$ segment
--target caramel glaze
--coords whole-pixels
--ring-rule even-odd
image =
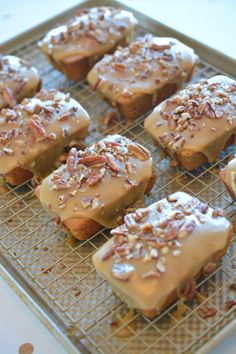
[[[177,40],[172,38],[153,37],[150,33],[143,37],[139,38],[133,42],[127,48],[120,48],[112,55],[107,55],[93,67],[89,73],[87,78],[91,86],[112,103],[117,102],[120,97],[131,98],[134,94],[143,93],[154,95],[153,100],[155,103],[156,99],[157,91],[168,83],[176,83],[180,89],[192,71],[198,60],[193,50]]]
[[[220,172],[220,176],[227,187],[232,198],[236,200],[236,154],[235,156]]]
[[[133,15],[126,11],[110,7],[96,7],[92,8],[82,9],[77,12],[77,15],[65,24],[54,29],[49,32],[42,41],[39,42],[39,46],[46,55],[52,56],[55,61],[60,61],[65,58],[78,54],[82,57],[89,57],[92,61],[96,61],[100,57],[110,50],[116,43],[120,42],[121,39],[126,38],[129,42],[134,27],[137,22]]]
[[[117,225],[117,217],[123,213],[125,208],[139,199],[143,199],[144,193],[152,173],[152,159],[148,150],[139,144],[133,142],[127,138],[119,135],[111,135],[96,143],[83,151],[77,151],[73,148],[71,150],[66,164],[62,166],[43,181],[40,187],[39,198],[43,206],[53,215],[59,217],[62,222],[73,217],[80,217],[90,219],[97,222],[101,225],[110,228]]]
[[[0,56],[0,108],[12,107],[26,97],[30,97],[34,96],[36,92],[40,89],[41,84],[41,80],[37,70],[31,66],[29,62],[24,59],[19,58],[15,56],[8,55],[6,56]]]
[[[17,105],[12,109],[2,109],[0,115],[0,175],[5,175],[18,167],[31,171],[36,178],[41,178],[50,173],[56,160],[60,155],[65,147],[76,138],[83,138],[87,133],[87,129],[90,123],[90,119],[86,111],[82,108],[78,102],[71,98],[69,94],[65,94],[55,90],[48,91],[42,90],[34,98],[28,99],[24,99],[21,104]]]
[[[198,200],[183,192],[178,192],[144,209],[138,209],[133,213],[126,215],[125,224],[111,231],[113,238],[104,244],[93,256],[93,261],[98,272],[110,283],[114,290],[129,307],[147,311],[156,310],[160,312],[168,297],[174,291],[181,288],[187,281],[193,277],[210,261],[216,252],[225,248],[232,233],[232,225],[222,214],[221,210],[214,210]]]
[[[214,161],[230,140],[236,141],[236,82],[225,76],[215,76],[206,81],[202,81],[199,83],[190,85],[186,88],[160,104],[154,110],[146,119],[144,123],[145,128],[150,135],[166,150],[171,157],[175,159],[175,154],[183,151],[200,152],[204,154],[209,162]]]

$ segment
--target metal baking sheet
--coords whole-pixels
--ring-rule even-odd
[[[61,229],[57,229],[34,196],[34,192],[30,182],[14,188],[1,182],[0,187],[0,250],[1,264],[0,273],[39,316],[48,327],[61,341],[70,353],[99,353],[110,354],[121,353],[125,354],[140,353],[185,353],[208,352],[214,344],[214,338],[221,338],[234,329],[236,308],[225,311],[225,302],[236,297],[235,292],[229,290],[229,285],[236,281],[236,237],[232,241],[231,246],[215,273],[199,283],[198,287],[209,294],[201,305],[196,300],[187,306],[186,316],[179,320],[173,315],[176,308],[175,303],[164,313],[152,320],[138,313],[134,313],[130,323],[135,319],[136,329],[131,329],[132,335],[125,339],[119,339],[111,328],[111,323],[127,310],[125,305],[115,296],[107,283],[96,273],[90,257],[109,237],[109,231],[104,229],[85,242],[77,241]],[[183,190],[214,206],[223,208],[227,216],[235,223],[236,219],[235,205],[227,193],[219,178],[219,169],[225,165],[236,148],[231,147],[225,150],[214,164],[207,164],[191,172],[171,166],[169,158],[165,157],[159,149],[153,145],[152,141],[143,128],[144,115],[128,126],[123,118],[110,128],[101,125],[100,117],[110,108],[107,103],[100,99],[95,92],[91,91],[86,81],[79,83],[68,81],[48,63],[37,47],[37,42],[45,32],[71,15],[75,9],[57,17],[2,46],[2,51],[24,57],[37,67],[43,77],[43,87],[48,88],[58,88],[70,92],[88,111],[92,119],[89,136],[86,140],[88,144],[110,133],[117,132],[125,135],[141,143],[151,150],[155,162],[158,179],[152,192],[144,199],[147,205],[176,191]],[[142,15],[130,9],[140,21],[135,36],[148,32],[158,35],[166,35],[176,37],[193,47],[203,59],[198,66],[193,79],[195,81],[225,72],[233,74],[234,61]],[[214,317],[203,319],[199,316],[199,309],[207,305],[216,308],[217,312]],[[87,1],[79,6],[115,5],[127,9],[125,5],[110,1]]]

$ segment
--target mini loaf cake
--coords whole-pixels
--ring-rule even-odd
[[[37,179],[45,176],[50,173],[56,160],[61,154],[65,147],[67,147],[71,141],[84,138],[87,134],[87,130],[90,120],[88,115],[78,102],[71,98],[69,94],[65,94],[55,90],[48,91],[42,90],[34,98],[28,99],[24,99],[21,104],[17,105],[12,109],[2,109],[0,113],[0,175],[4,175],[6,182],[15,185],[19,185],[28,179],[33,176]]]
[[[117,217],[123,214],[125,209],[133,203],[143,198],[145,192],[149,191],[155,180],[155,174],[152,167],[152,159],[148,150],[139,144],[132,141],[125,137],[118,135],[111,135],[96,143],[83,151],[78,151],[74,148],[72,148],[68,157],[67,162],[45,179],[43,181],[36,194],[39,198],[44,208],[51,214],[74,236],[81,240],[86,239],[104,227],[111,228],[117,225]]]
[[[188,170],[194,169],[206,162],[213,162],[219,155],[222,150],[231,144],[235,144],[236,130],[236,82],[225,76],[215,76],[208,80],[195,84],[189,86],[155,108],[153,112],[146,119],[144,123],[145,129],[153,138],[156,143],[161,146],[170,157],[178,164]]]
[[[149,317],[153,317],[160,313],[180,295],[186,291],[187,284],[191,284],[194,297],[194,283],[203,272],[210,271],[214,263],[219,261],[225,253],[229,245],[232,234],[232,227],[230,223],[222,214],[222,210],[214,210],[198,200],[183,192],[178,192],[144,209],[138,209],[133,213],[126,215],[124,224],[111,231],[113,238],[104,244],[93,256],[93,261],[97,270],[111,285],[116,294],[131,308],[139,309],[144,314]]]
[[[22,100],[27,97],[33,97],[38,90],[40,89],[41,85],[41,80],[37,71],[34,67],[32,67],[28,61],[19,58],[15,56],[8,55],[6,56],[0,56],[0,109],[5,108],[12,107],[18,103]]]
[[[39,46],[43,52],[47,55],[49,60],[57,69],[65,74],[69,80],[81,80],[86,78],[87,74],[92,67],[104,54],[113,52],[118,45],[127,45],[133,32],[134,27],[137,21],[131,13],[116,8],[108,7],[96,7],[79,10],[76,16],[65,24],[50,31],[40,43],[39,41]]]
[[[129,47],[124,48],[120,48],[112,55],[108,55],[95,65],[89,73],[87,78],[93,89],[106,99],[114,106],[128,119],[133,119],[141,115],[149,110],[156,104],[162,101],[181,88],[184,82],[191,79],[193,71],[198,59],[193,50],[177,40],[172,38],[157,38],[149,34],[132,42]]]
[[[220,176],[222,180],[227,188],[229,193],[232,198],[232,199],[236,200],[236,154],[235,156],[220,172]]]

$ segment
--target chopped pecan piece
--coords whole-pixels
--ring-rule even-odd
[[[233,307],[236,305],[236,301],[231,299],[229,301],[228,299],[225,303],[225,310],[228,311]]]
[[[121,170],[119,165],[117,161],[113,156],[112,154],[108,153],[106,155],[107,164],[109,168],[113,171],[117,173],[121,172],[119,171]]]
[[[207,277],[213,273],[214,273],[217,267],[217,264],[213,262],[209,262],[203,269],[203,274],[206,278]]]
[[[102,261],[106,261],[107,260],[112,256],[114,255],[114,248],[113,248],[109,250],[105,253],[104,254],[102,257]]]
[[[105,174],[106,170],[107,169],[103,168],[101,170],[97,169],[91,170],[93,171],[89,174],[89,178],[88,176],[86,183],[87,181],[87,184],[91,186],[95,185],[100,182]]]
[[[134,220],[133,214],[127,214],[126,216],[125,214],[124,221],[124,222],[128,230],[135,230],[137,226],[136,223],[135,218]]]
[[[123,281],[128,281],[130,278],[132,274],[135,270],[134,266],[132,264],[126,263],[113,263],[111,271],[113,276],[117,279]]]
[[[142,274],[142,278],[145,279],[152,279],[154,278],[159,279],[161,276],[161,274],[159,270],[157,269],[153,269],[147,272]]]
[[[198,311],[200,316],[201,317],[205,319],[206,318],[214,316],[217,312],[217,310],[215,308],[211,307],[204,307],[206,308],[202,308]]]
[[[215,218],[220,217],[224,215],[224,211],[221,209],[216,209],[212,211],[212,217]]]
[[[6,152],[4,153],[10,156],[13,156],[14,154],[14,150],[11,148],[7,147],[3,147],[3,151]]]
[[[112,65],[115,70],[119,72],[124,72],[126,69],[126,65],[124,63],[118,62],[114,62],[116,63],[112,63],[114,64]]]
[[[182,296],[188,301],[192,301],[195,295],[196,289],[196,282],[194,278],[193,278],[189,280],[181,290],[180,293],[181,297]]]
[[[232,290],[236,290],[236,283],[233,283],[229,285],[229,289]]]

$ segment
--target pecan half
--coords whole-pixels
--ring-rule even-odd
[[[106,155],[107,164],[109,168],[113,171],[117,173],[121,170],[119,165],[117,161],[113,156],[112,154],[108,153]]]
[[[90,156],[84,157],[79,159],[79,163],[88,166],[101,165],[105,164],[106,160],[106,158],[104,156],[100,155],[93,155],[95,156]]]
[[[128,147],[128,151],[138,159],[142,161],[144,161],[148,160],[151,156],[150,152],[144,147],[141,145],[137,143],[131,143],[126,147]]]
[[[34,115],[29,121],[28,125],[31,129],[36,137],[41,137],[45,138],[46,137],[46,133],[45,129],[40,121],[40,117],[36,115]]]
[[[68,172],[72,175],[74,175],[76,171],[77,167],[78,159],[77,151],[76,148],[72,148],[69,153],[69,155],[67,159],[67,166]]]

